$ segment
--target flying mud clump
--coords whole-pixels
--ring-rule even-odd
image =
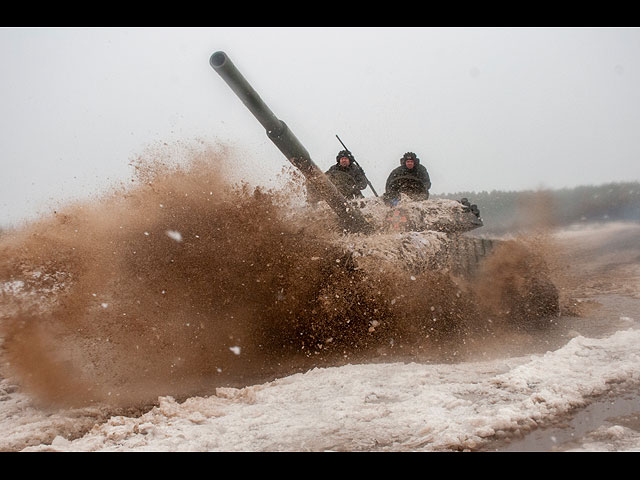
[[[224,151],[196,155],[180,167],[143,159],[136,165],[139,176],[133,186],[89,202],[72,206],[0,238],[0,309],[2,376],[12,379],[41,402],[56,405],[85,405],[95,403],[131,405],[155,402],[158,396],[171,395],[180,398],[196,394],[212,394],[218,386],[243,386],[307,368],[412,356],[494,333],[488,317],[506,305],[508,295],[480,304],[475,286],[461,284],[442,271],[410,275],[400,268],[379,272],[355,268],[344,249],[312,233],[300,220],[290,221],[285,193],[229,183]],[[513,289],[513,277],[502,290]]]

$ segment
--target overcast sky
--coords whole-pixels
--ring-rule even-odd
[[[640,28],[442,28],[326,27],[95,28],[0,28],[0,225],[7,225],[49,210],[52,205],[106,190],[111,183],[132,177],[129,161],[157,142],[225,142],[237,148],[268,185],[287,163],[262,128],[208,64],[211,53],[223,49],[280,119],[285,121],[324,171],[332,164],[341,147],[334,135],[338,134],[355,155],[380,194],[387,176],[405,151],[415,151],[432,175],[432,193],[553,188],[640,179]]]

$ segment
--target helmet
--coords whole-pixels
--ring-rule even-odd
[[[414,152],[406,152],[400,160],[401,165],[405,165],[407,159],[413,159],[415,164],[418,165],[420,162],[420,160]]]
[[[340,162],[340,158],[345,157],[346,157],[349,159],[350,163],[353,163],[353,158],[351,152],[347,150],[341,150],[336,157],[336,162],[338,163]]]

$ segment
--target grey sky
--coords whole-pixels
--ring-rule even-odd
[[[339,134],[366,171],[379,194],[383,191],[385,178],[405,151],[415,151],[431,173],[434,193],[474,190],[556,188],[640,179],[640,28],[275,28],[208,27],[203,28],[0,28],[0,226],[49,211],[52,205],[106,189],[110,183],[131,177],[129,161],[155,142],[203,140],[228,142],[260,164],[253,167],[269,183],[288,162],[266,137],[265,132],[208,64],[210,54],[223,49],[275,112],[291,128],[323,170],[330,166],[341,147],[334,135]]]

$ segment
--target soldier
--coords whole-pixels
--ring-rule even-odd
[[[414,200],[425,200],[429,198],[429,190],[431,187],[431,183],[429,175],[425,166],[420,164],[419,158],[412,152],[406,152],[400,160],[401,165],[393,170],[390,174],[387,180],[385,189],[384,200],[388,203],[396,204],[400,197],[400,193],[404,193]]]
[[[349,200],[357,198],[363,198],[364,196],[361,191],[367,187],[368,183],[365,175],[363,171],[354,161],[350,151],[344,150],[339,152],[336,158],[336,163],[325,173],[343,196]]]

